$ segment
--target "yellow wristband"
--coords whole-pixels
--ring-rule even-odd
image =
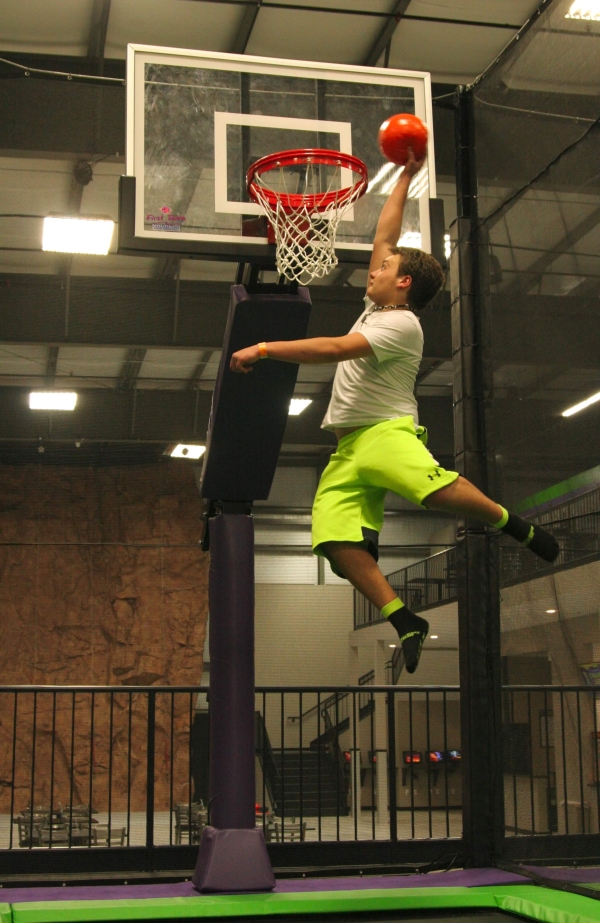
[[[266,343],[264,342],[260,342],[262,343],[258,343],[258,345],[259,355],[260,359],[264,359],[268,358],[267,347]]]

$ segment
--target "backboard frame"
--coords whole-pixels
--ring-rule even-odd
[[[178,67],[196,66],[221,71],[338,81],[361,84],[365,83],[412,89],[415,112],[427,124],[430,134],[428,159],[424,168],[427,172],[426,192],[418,197],[421,249],[431,252],[429,201],[435,197],[435,169],[432,130],[431,78],[427,72],[361,67],[164,47],[130,44],[127,49],[126,177],[122,181],[120,201],[119,251],[125,253],[162,253],[187,255],[197,258],[268,263],[274,261],[275,247],[265,237],[196,233],[175,234],[169,230],[145,228],[144,177],[144,108],[146,64],[166,64]],[[283,119],[231,112],[215,114],[215,145],[223,145],[223,134],[228,125],[268,125],[274,122],[307,123],[306,119]],[[335,249],[340,263],[368,265],[372,247],[369,243],[339,242]],[[339,134],[341,150],[352,155],[350,123],[314,120],[311,129]],[[252,215],[259,208],[253,203],[233,203],[227,200],[227,194],[215,171],[215,191],[224,212]]]

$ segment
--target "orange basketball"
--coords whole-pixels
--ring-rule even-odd
[[[420,160],[426,155],[428,132],[424,123],[415,114],[401,113],[389,117],[381,125],[378,136],[378,144],[383,155],[392,162],[398,165],[405,165],[409,158],[408,147],[413,148],[415,160]]]

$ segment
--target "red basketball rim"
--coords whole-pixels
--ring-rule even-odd
[[[274,153],[264,156],[251,165],[247,172],[246,183],[248,193],[256,201],[266,199],[272,208],[276,208],[279,202],[282,208],[291,210],[304,207],[317,211],[323,211],[333,204],[343,204],[350,196],[361,197],[366,190],[368,182],[368,172],[365,163],[355,156],[326,149],[299,149]],[[349,169],[358,174],[359,178],[354,184],[341,190],[335,190],[324,193],[309,194],[293,193],[278,193],[256,183],[256,178],[273,169],[308,163],[331,166],[338,166],[344,169]]]

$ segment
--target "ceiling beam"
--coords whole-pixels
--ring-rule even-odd
[[[526,399],[537,392],[545,390],[552,382],[557,380],[565,373],[571,371],[570,366],[558,365],[553,367],[550,371],[535,377],[528,385],[521,387],[507,387],[508,397],[516,401],[521,401]]]
[[[446,360],[442,358],[426,363],[422,362],[421,367],[416,377],[415,385],[421,384],[429,375],[440,367]]]
[[[190,442],[204,437],[207,431],[213,391],[169,390],[139,388],[135,391],[106,388],[78,389],[78,400],[74,411],[52,415],[52,435],[54,439],[132,441]],[[48,412],[30,411],[28,404],[29,388],[0,387],[0,442],[21,440],[34,442],[48,435]],[[327,402],[327,396],[319,397],[301,414],[288,419],[283,442],[288,445],[318,447],[333,447],[335,441],[332,434],[320,428]],[[425,425],[430,429],[435,450],[442,454],[452,446],[452,400],[448,398],[425,398],[420,401],[420,413]],[[132,428],[132,412],[135,401],[135,416]],[[193,428],[196,421],[196,436]]]
[[[0,275],[0,342],[24,343],[106,345],[133,347],[220,349],[224,338],[231,288],[229,283],[181,281],[179,288],[176,341],[173,343],[173,321],[176,294],[172,281],[166,280],[73,276],[70,280],[68,337],[65,337],[64,302],[64,281],[60,276],[12,274]],[[308,332],[309,337],[342,335],[349,330],[364,309],[363,289],[346,286],[314,286],[310,291],[313,308]],[[421,316],[427,358],[451,358],[449,294],[444,305],[425,311]]]
[[[54,386],[54,379],[55,379],[59,350],[59,346],[50,346],[48,349],[48,353],[46,362],[45,379],[45,383],[46,387],[51,388]]]
[[[127,351],[127,354],[120,372],[117,386],[119,390],[132,390],[135,386],[143,362],[147,351],[145,348],[132,348]]]
[[[187,390],[197,390],[200,386],[202,379],[202,375],[214,351],[211,349],[206,349],[203,354],[202,357],[195,367],[194,371],[188,380],[187,385]]]
[[[254,26],[260,9],[262,5],[262,0],[256,0],[256,2],[245,6],[242,20],[235,38],[231,52],[241,54],[245,53]]]
[[[503,298],[510,299],[535,286],[536,282],[540,282],[545,272],[557,257],[575,247],[578,242],[600,224],[600,208],[596,208],[581,222],[572,230],[566,234],[551,248],[545,251],[525,270],[519,272],[516,279],[501,293]]]
[[[367,55],[363,63],[365,66],[376,66],[381,56],[391,42],[395,31],[400,21],[409,5],[412,0],[396,0],[394,8],[390,13],[389,17]]]
[[[159,257],[157,260],[156,269],[153,278],[174,281],[177,277],[180,269],[181,261],[180,257],[174,255],[170,255],[165,257]]]
[[[111,0],[93,0],[93,4],[90,29],[88,40],[88,47],[87,56],[94,65],[98,75],[103,75],[106,40],[111,3]]]

